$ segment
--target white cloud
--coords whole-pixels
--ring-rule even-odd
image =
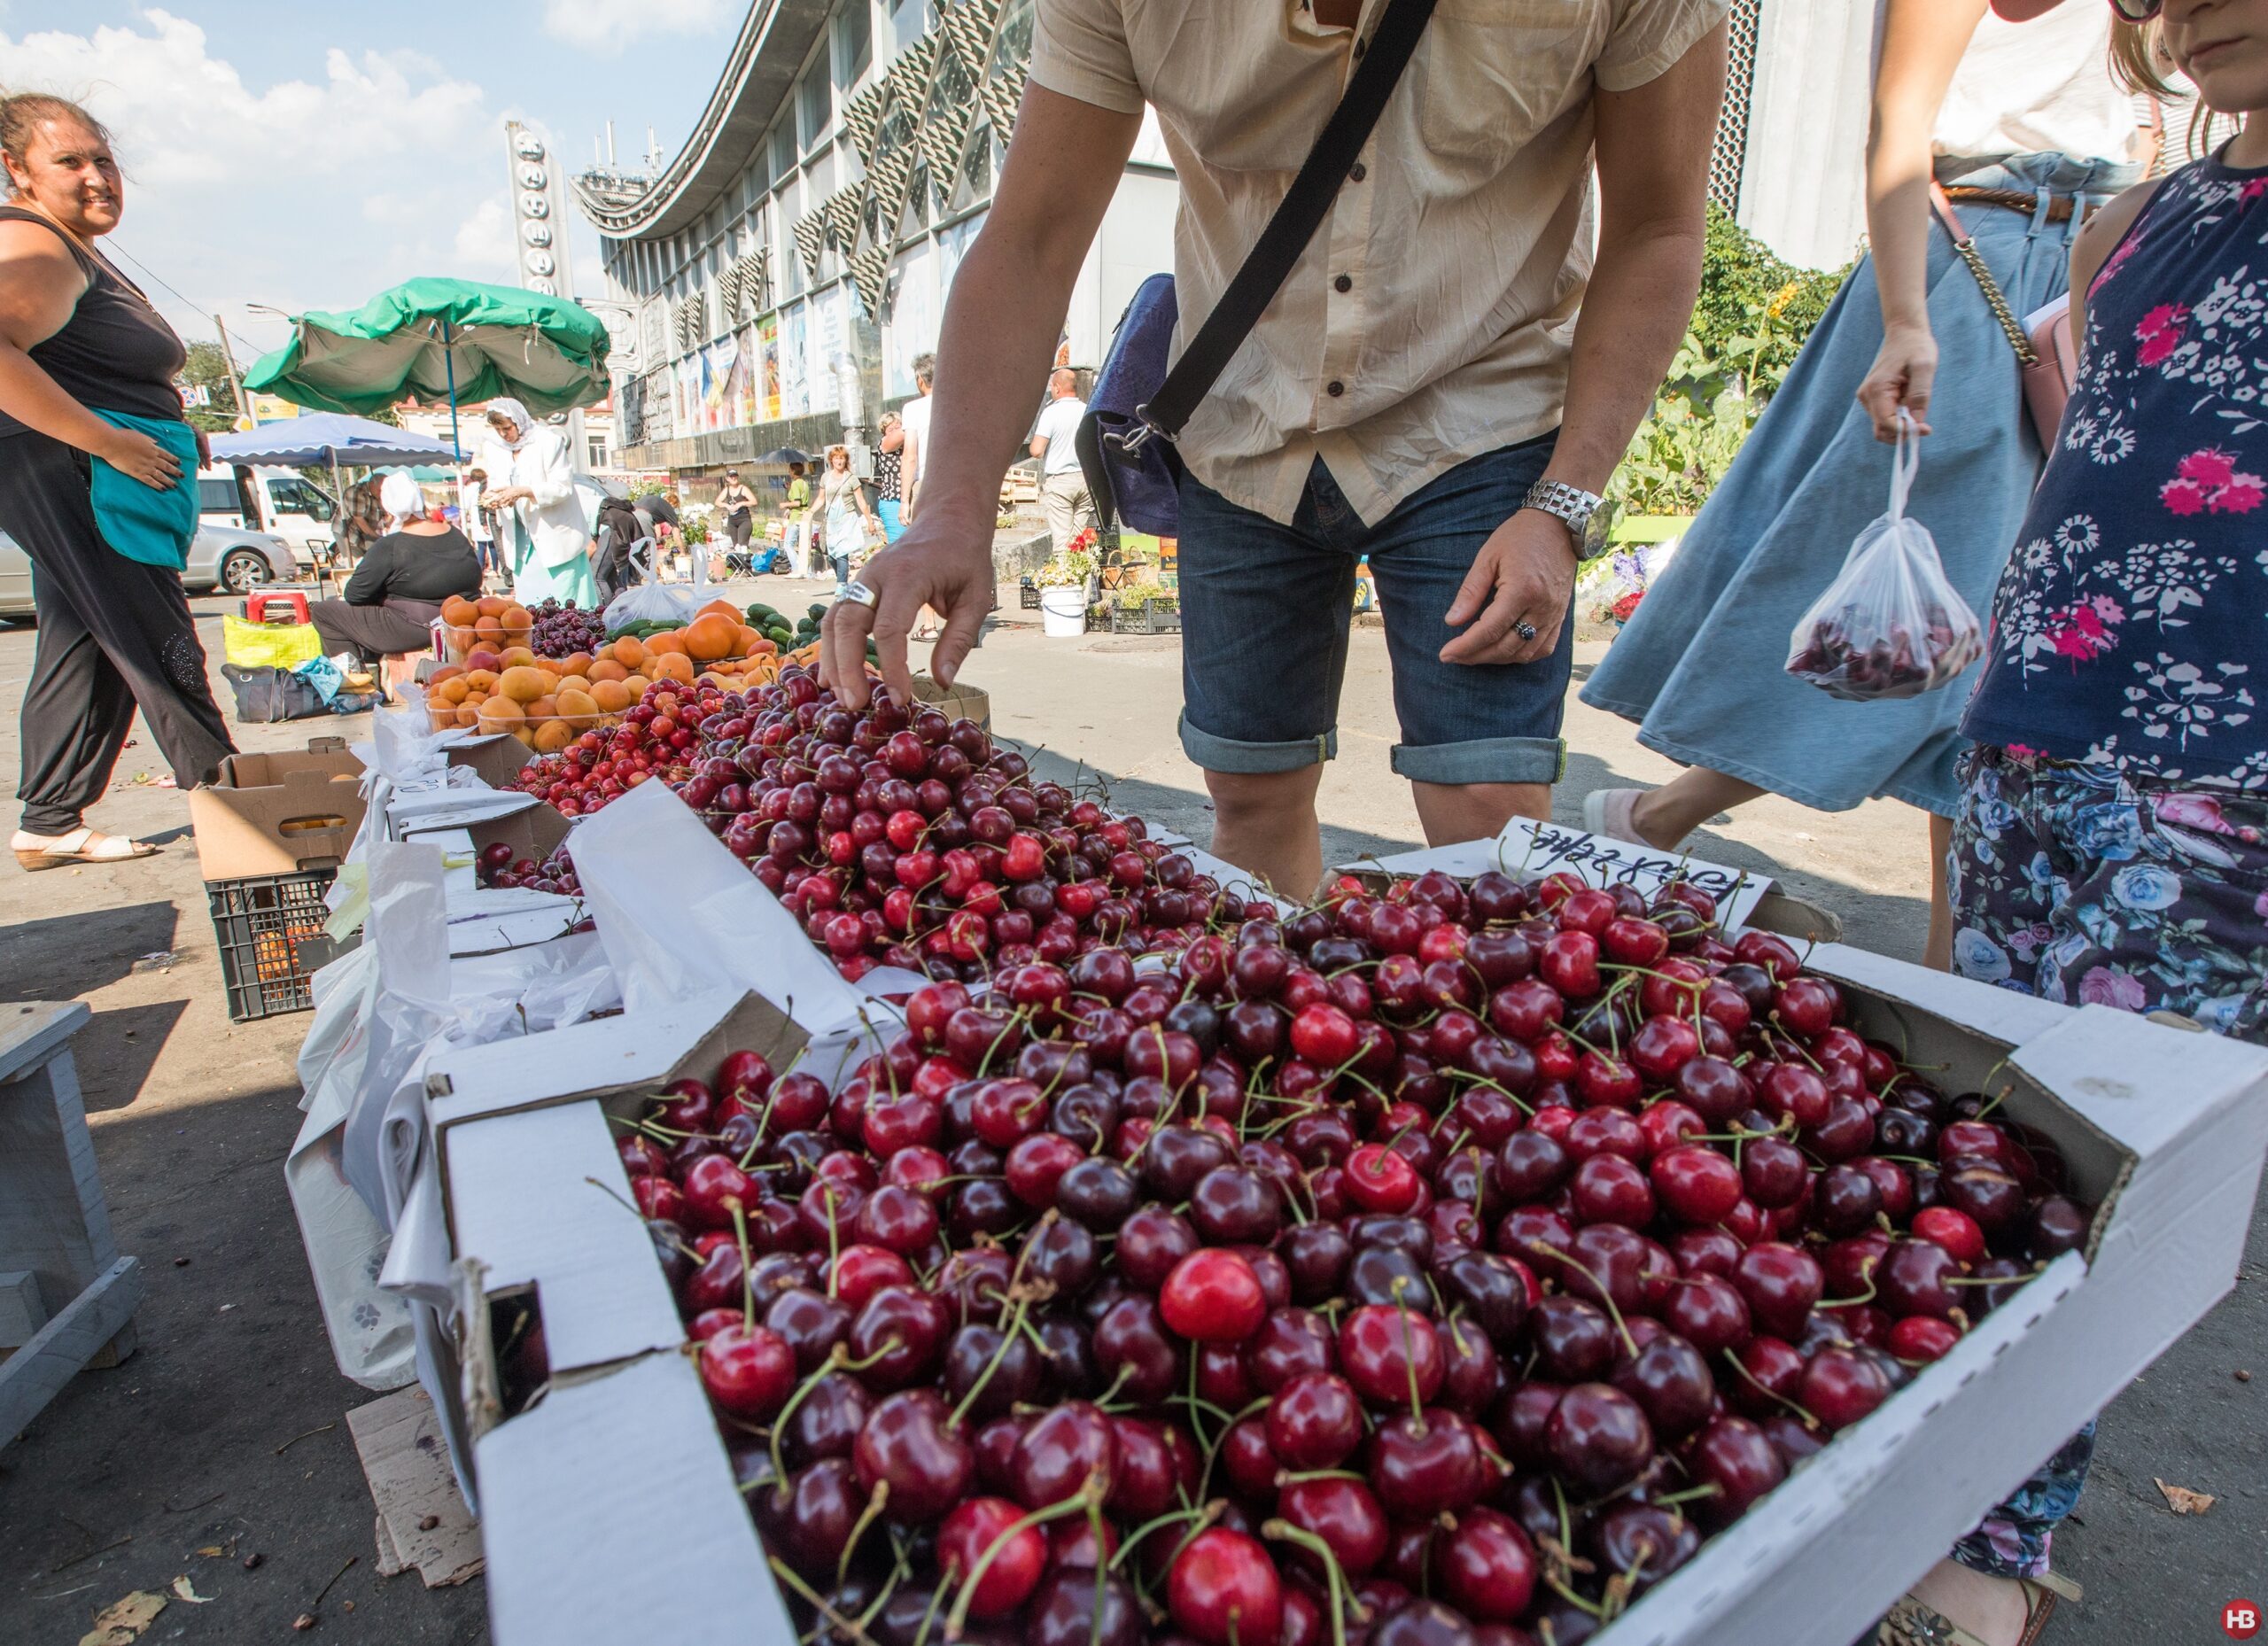
[[[738,7],[731,0],[546,0],[542,26],[548,33],[593,50],[616,50],[635,39],[652,34],[697,33],[715,27]]]
[[[244,302],[289,309],[351,307],[398,280],[431,273],[509,282],[514,276],[501,117],[482,89],[419,53],[328,49],[321,82],[292,79],[254,89],[229,61],[211,55],[205,30],[180,17],[151,8],[134,26],[0,35],[0,83],[52,89],[80,98],[113,129],[127,176],[127,210],[118,240],[128,252],[199,305],[221,307],[234,330]],[[203,336],[204,322],[153,291],[175,323]],[[281,328],[252,320],[250,330],[260,341],[281,341]]]

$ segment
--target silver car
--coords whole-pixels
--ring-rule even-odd
[[[289,544],[279,536],[237,528],[206,526],[198,530],[181,575],[184,586],[191,593],[225,592],[243,594],[272,582],[291,582],[299,574]],[[0,618],[29,618],[35,614],[30,562],[22,547],[4,532],[0,532]]]

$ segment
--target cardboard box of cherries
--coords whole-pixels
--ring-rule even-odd
[[[886,1646],[974,1637],[989,1641],[1492,1646],[1587,1640],[2016,1293],[2039,1265],[2086,1245],[2093,1220],[2056,1148],[1983,1089],[1950,1091],[1851,1025],[1845,995],[1769,934],[1720,935],[1707,896],[1433,873],[1197,935],[1139,960],[1107,943],[1000,973],[986,994],[937,981],[907,999],[905,1029],[836,1091],[747,1052],[667,1090],[624,1130],[618,1152],[680,1306],[750,1513],[800,1624]]]

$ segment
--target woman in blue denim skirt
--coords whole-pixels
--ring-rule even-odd
[[[1792,627],[1887,501],[1897,412],[1909,410],[1929,434],[1908,512],[1933,533],[1951,581],[1980,613],[2005,563],[2044,455],[2020,408],[2019,365],[2010,340],[1930,206],[1929,182],[1938,180],[2019,319],[2065,292],[2070,245],[2088,211],[2139,176],[2134,107],[2109,72],[2109,7],[2092,0],[2019,24],[1985,14],[1986,0],[1883,0],[1867,180],[1871,247],[1829,308],[1725,479],[1583,690],[1583,701],[1640,723],[1639,741],[1689,768],[1663,788],[1595,790],[1585,804],[1591,829],[1667,850],[1714,814],[1771,791],[1823,811],[1845,811],[1875,796],[1900,798],[1931,815],[1933,899],[1928,962],[1947,965],[1951,936],[1943,897],[1944,834],[1955,808],[1959,721],[1975,672],[1937,692],[1896,702],[1842,702],[1782,672]]]

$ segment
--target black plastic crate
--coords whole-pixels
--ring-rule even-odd
[[[1179,633],[1182,626],[1178,608],[1163,608],[1153,603],[1137,607],[1113,609],[1110,627],[1113,633],[1155,635]]]
[[[325,868],[206,883],[230,1019],[240,1022],[310,1009],[312,975],[344,950],[323,932],[330,912],[322,900],[338,871]]]

